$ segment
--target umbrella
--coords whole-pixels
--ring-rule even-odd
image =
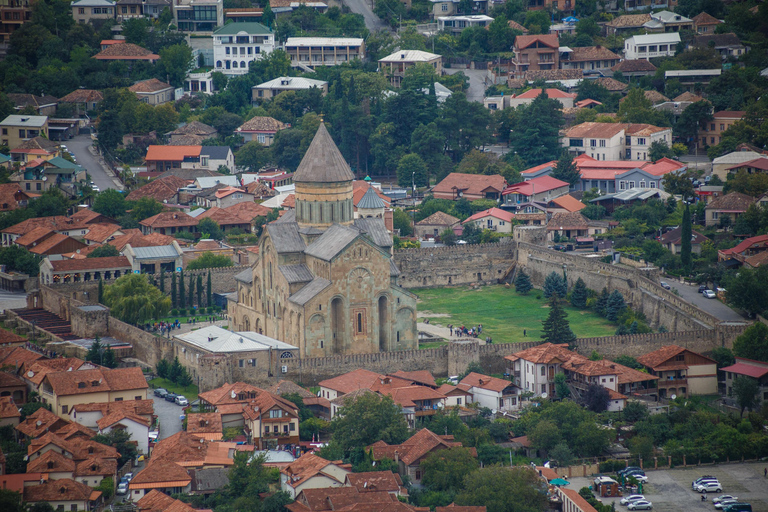
[[[549,482],[551,485],[560,486],[566,486],[570,484],[570,482],[564,479],[560,478],[555,478],[557,479],[554,479]]]

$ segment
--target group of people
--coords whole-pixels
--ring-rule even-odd
[[[174,329],[179,329],[182,325],[178,319],[173,322],[166,322],[164,321],[156,322],[153,324],[147,324],[145,331],[146,330],[153,332],[160,332],[163,336],[167,332],[169,332]]]
[[[449,323],[448,327],[451,336],[457,335],[455,336],[461,336],[478,337],[479,334],[482,333],[482,324],[468,328],[463,325],[460,327],[456,327]]]

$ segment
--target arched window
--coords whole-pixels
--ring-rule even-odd
[[[217,60],[216,66],[217,68],[221,68],[222,66],[222,62],[220,59],[218,62]]]
[[[358,333],[362,333],[363,332],[362,319],[362,313],[358,313],[357,316],[357,331]]]
[[[232,67],[234,68],[238,68],[238,63],[237,61],[233,61],[232,63]]]
[[[247,67],[245,61],[241,61],[240,63],[240,67],[244,69]]]

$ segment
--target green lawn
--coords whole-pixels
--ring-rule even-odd
[[[482,323],[483,331],[480,338],[491,336],[494,342],[503,343],[539,340],[541,336],[542,321],[547,317],[549,308],[544,299],[536,299],[542,292],[534,289],[526,296],[516,293],[514,289],[498,285],[474,290],[467,287],[429,288],[410,290],[418,296],[418,311],[425,316],[418,319],[430,318],[430,324],[445,326],[452,324],[456,326],[464,325],[468,328]],[[566,309],[571,328],[578,337],[593,337],[614,335],[617,327],[589,310],[580,310],[567,306]],[[528,336],[522,335],[525,329]]]
[[[448,344],[448,342],[436,341],[432,342],[419,343],[419,349],[426,349],[437,348]]]
[[[190,403],[198,398],[198,387],[194,384],[186,388],[184,388],[166,379],[158,377],[149,381],[149,383],[152,387],[151,394],[155,388],[164,388],[167,390],[176,394],[180,394],[187,398]]]

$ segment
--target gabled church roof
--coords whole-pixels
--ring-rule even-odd
[[[391,247],[393,243],[391,235],[387,231],[383,220],[378,218],[359,218],[354,220],[354,227],[368,235],[373,242],[380,247],[385,249]]]
[[[325,126],[322,122],[319,128],[293,177],[293,183],[300,183],[305,182],[312,183],[331,183],[353,181],[354,175],[332,139]]]
[[[268,232],[277,253],[287,253],[302,252],[305,248],[304,242],[299,233],[297,223],[292,222],[290,223],[268,224],[267,227]]]
[[[289,297],[290,301],[299,305],[303,306],[326,288],[332,284],[329,280],[322,278],[316,277],[296,293]]]
[[[327,231],[306,248],[304,252],[308,255],[316,257],[325,261],[330,261],[361,234],[359,230],[337,224],[334,224],[326,230]]]

